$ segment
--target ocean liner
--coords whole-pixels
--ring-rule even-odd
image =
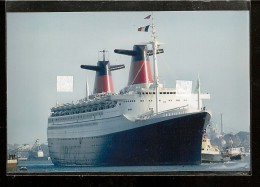
[[[166,87],[158,81],[157,55],[165,52],[164,51],[157,40],[153,19],[151,25],[138,29],[138,31],[148,31],[149,26],[152,30],[152,36],[151,41],[145,44],[140,44],[134,45],[132,50],[116,49],[113,52],[123,55],[128,55],[131,59],[131,63],[129,75],[128,84],[125,88],[121,89],[119,93],[115,93],[114,88],[111,71],[118,70],[125,67],[122,65],[111,65],[105,56],[105,51],[103,51],[103,60],[97,62],[97,66],[87,65],[81,65],[81,68],[96,72],[93,94],[86,97],[76,103],[69,103],[56,106],[51,109],[51,113],[48,119],[48,126],[47,131],[49,152],[52,162],[57,165],[121,166],[160,165],[193,165],[201,163],[201,154],[202,136],[211,117],[211,113],[202,106],[202,99],[209,99],[209,94],[201,94],[199,83],[195,92],[187,92],[187,87],[191,86],[191,81],[180,81],[176,84],[176,88]],[[152,56],[153,62],[153,73],[151,65],[149,57]]]

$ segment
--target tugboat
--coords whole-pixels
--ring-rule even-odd
[[[211,144],[210,140],[207,136],[206,134],[203,135],[201,151],[202,161],[203,163],[216,162],[223,162],[223,158],[221,153],[218,147],[219,146],[213,145]]]
[[[243,155],[242,152],[244,149],[244,147],[233,147],[233,139],[232,141],[231,136],[229,142],[231,146],[230,147],[226,147],[225,151],[223,153],[223,157],[226,157],[224,158],[229,159],[233,161],[234,160],[239,160],[243,159]]]
[[[201,147],[203,131],[207,126],[211,117],[210,111],[206,110],[202,103],[202,99],[209,99],[209,94],[200,93],[200,81],[198,78],[197,92],[191,93],[192,81],[176,81],[176,88],[166,87],[158,81],[157,54],[165,53],[157,40],[153,16],[148,16],[152,18],[151,24],[137,30],[147,32],[152,27],[152,40],[146,44],[135,44],[132,50],[116,49],[113,51],[118,54],[126,55],[131,57],[131,65],[129,73],[128,85],[118,93],[114,93],[111,71],[123,68],[125,65],[110,65],[110,63],[105,57],[105,53],[102,61],[98,61],[97,66],[81,65],[81,68],[97,72],[93,94],[76,102],[59,105],[52,108],[48,121],[48,127],[47,131],[49,152],[52,162],[56,165],[124,166],[157,165],[196,165],[201,164]],[[150,56],[153,56],[153,75],[151,70]]]
[[[227,148],[225,152],[223,153],[223,157],[229,158],[229,159],[233,161],[234,160],[239,160],[243,159],[243,155],[240,147],[229,147],[231,148]]]

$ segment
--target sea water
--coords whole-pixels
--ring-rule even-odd
[[[226,171],[230,174],[233,171],[244,172],[249,175],[251,166],[250,163],[250,156],[246,156],[241,160],[222,162],[224,163],[203,163],[200,165],[189,165],[167,166],[118,166],[114,167],[110,166],[103,167],[85,166],[55,166],[50,160],[38,161],[19,161],[16,172],[11,174],[44,174],[55,174],[59,173],[64,174],[71,174],[76,175],[77,173],[82,174],[86,173],[87,174],[96,174],[94,175],[103,174],[120,174],[129,173],[138,175],[143,173],[148,174],[158,173],[165,174],[163,173],[170,174],[173,172],[173,174],[178,174],[178,172],[183,172],[187,174],[191,173],[192,174],[196,175],[196,171],[201,172],[217,172],[221,171],[222,173]]]

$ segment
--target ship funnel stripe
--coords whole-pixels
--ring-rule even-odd
[[[148,83],[152,83],[153,81],[153,79],[151,71],[151,65],[149,61],[137,61],[131,64],[131,66],[129,76],[128,85],[137,84]]]
[[[104,92],[113,93],[114,91],[114,86],[112,78],[112,76],[105,75],[103,76],[96,76],[95,80],[94,93],[100,93]]]
[[[109,61],[98,61],[98,64],[97,62],[99,69],[99,71],[97,71],[97,76],[110,75],[111,75],[111,73],[109,69],[110,69],[110,66]]]
[[[110,66],[110,65],[109,61],[98,61],[97,64],[97,66],[87,65],[81,65],[81,68],[84,69],[95,71],[96,71],[95,82],[93,94],[105,92],[113,93],[114,91],[114,87],[112,79],[111,71],[121,69],[126,67],[123,65],[116,65]]]
[[[131,65],[129,75],[128,85],[137,84],[148,83],[152,83],[153,81],[152,73],[151,68],[150,62],[149,60],[149,56],[153,54],[152,53],[151,50],[148,50],[147,45],[134,45],[133,48],[133,50],[115,49],[114,52],[120,54],[132,56]],[[156,52],[159,53],[159,52],[160,51]]]
[[[149,56],[147,54],[147,46],[145,45],[134,45],[133,48],[137,55],[132,57],[131,65],[129,75],[128,85],[136,84],[151,83],[153,82],[152,72],[151,69],[151,65],[149,60]]]
[[[132,62],[134,62],[144,60],[148,60],[149,62],[149,56],[147,54],[147,45],[135,45],[134,44],[133,49],[136,53],[138,55],[133,56],[132,58]]]

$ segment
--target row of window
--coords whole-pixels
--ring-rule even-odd
[[[137,102],[134,100],[124,100],[126,101],[122,101],[126,103],[127,102]]]
[[[56,116],[60,116],[69,115],[83,113],[97,111],[106,109],[113,108],[117,105],[115,104],[110,104],[112,105],[108,105],[98,106],[90,108],[91,107],[86,108],[82,108],[74,110],[61,111],[52,113],[51,115],[52,117]]]
[[[157,94],[154,92],[137,92],[137,94],[145,95],[152,94]],[[159,92],[159,94],[176,94],[176,92]]]
[[[59,140],[62,141],[62,142],[68,140],[78,140],[82,139],[80,140],[89,139],[96,139],[103,138],[108,135],[103,135],[99,136],[89,137],[75,138],[63,138]]]
[[[136,102],[136,100],[125,100],[127,101],[122,101],[126,103],[127,102]],[[171,99],[167,101],[171,102],[174,100]],[[140,100],[140,102],[144,102],[146,100]],[[148,102],[152,102],[154,100],[148,100]],[[176,101],[180,101],[180,99],[176,99]],[[187,101],[187,99],[184,99],[184,101]],[[161,102],[161,100],[158,101]],[[164,103],[166,102],[165,100]]]
[[[98,112],[98,113],[90,115],[83,115],[75,116],[67,117],[57,118],[53,119],[53,118],[48,119],[48,122],[52,122],[63,121],[71,120],[80,119],[88,119],[93,117],[97,115],[103,115],[103,112]]]

